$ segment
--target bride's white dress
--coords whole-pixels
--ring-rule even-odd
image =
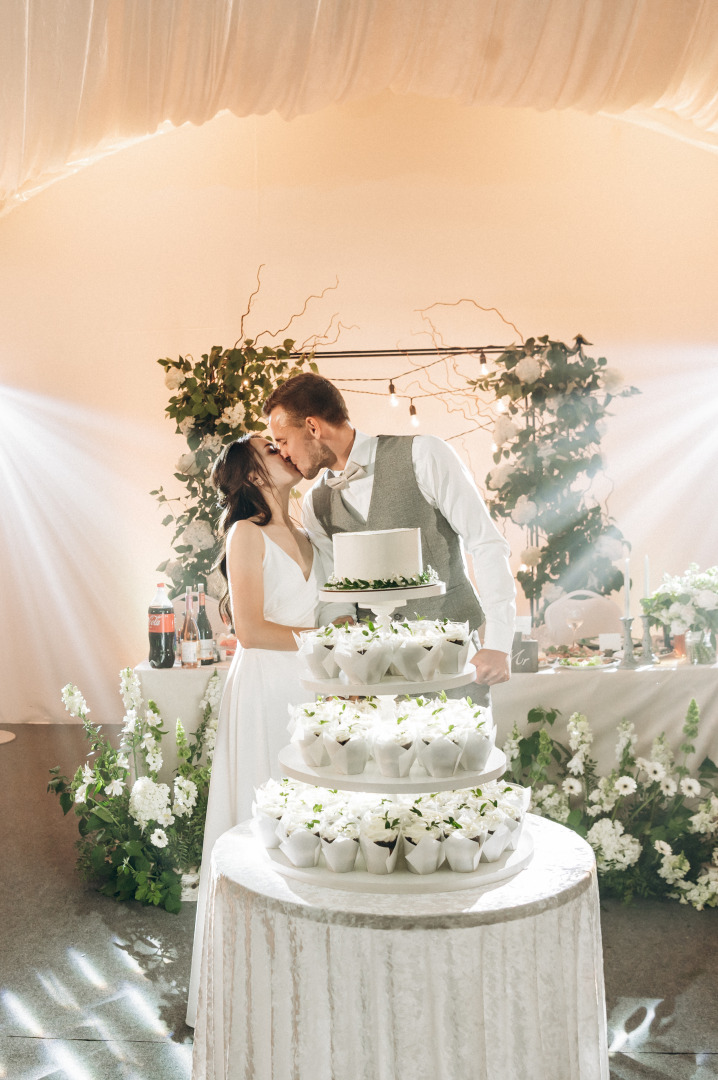
[[[280,778],[277,754],[288,741],[288,706],[307,700],[307,693],[299,683],[299,664],[296,652],[238,648],[229,671],[220,707],[205,829],[186,1022],[194,1027],[196,1013],[211,850],[220,835],[251,816],[254,788],[271,777]],[[316,554],[307,580],[298,563],[264,532],[265,546],[263,561],[264,617],[267,621],[293,626],[314,626],[321,582],[317,578],[319,562]]]

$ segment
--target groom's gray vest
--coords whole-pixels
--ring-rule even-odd
[[[477,596],[466,574],[459,538],[445,517],[428,503],[420,491],[415,477],[412,459],[413,436],[383,436],[378,437],[372,493],[368,516],[365,523],[345,505],[338,490],[326,485],[326,475],[312,493],[314,513],[328,536],[338,532],[353,532],[403,528],[420,528],[424,568],[432,566],[446,585],[446,595],[408,602],[395,616],[412,617],[416,614],[428,618],[447,618],[459,621],[468,621],[473,630],[483,624],[484,618]]]

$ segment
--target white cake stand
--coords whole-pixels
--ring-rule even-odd
[[[501,749],[493,747],[486,766],[481,772],[458,771],[449,777],[439,778],[430,776],[418,762],[414,762],[408,778],[387,777],[380,773],[375,761],[369,761],[362,773],[348,775],[334,770],[332,766],[313,767],[306,764],[296,744],[289,744],[280,750],[278,758],[282,774],[311,785],[333,789],[386,794],[407,794],[430,793],[458,789],[476,788],[503,775],[506,768],[506,757]]]
[[[319,599],[323,602],[341,602],[345,600],[369,608],[376,613],[378,625],[387,629],[391,622],[391,614],[412,599],[416,600],[439,596],[445,594],[445,584],[440,582],[432,585],[390,588],[385,590],[354,590],[344,589],[338,590],[324,589],[319,591]]]

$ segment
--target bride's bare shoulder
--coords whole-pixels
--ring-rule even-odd
[[[244,553],[249,554],[262,551],[264,542],[260,526],[247,519],[234,522],[227,534],[227,551],[240,550]]]

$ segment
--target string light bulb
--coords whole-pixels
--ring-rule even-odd
[[[507,412],[507,407],[503,399],[500,399],[496,406],[497,412],[502,413]]]
[[[249,380],[245,378],[242,382],[242,386],[245,388],[248,388],[250,384]]]
[[[496,442],[493,442],[491,446],[492,452],[495,453],[497,452],[499,448]]]
[[[389,399],[391,407],[398,407],[399,403],[399,400],[396,393],[395,386],[391,379],[389,382]]]
[[[410,420],[411,425],[415,427],[419,426],[420,422],[418,417],[416,408],[412,401],[409,408]]]
[[[527,564],[523,563],[521,563],[519,567],[519,571],[522,572],[527,572],[529,568]]]
[[[482,349],[479,356],[480,366],[480,375],[485,377],[488,373],[488,368],[487,359],[484,350]]]

